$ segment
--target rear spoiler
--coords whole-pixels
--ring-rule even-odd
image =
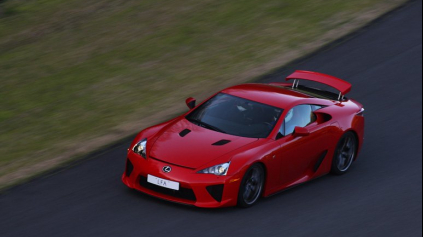
[[[299,80],[305,80],[312,81],[324,84],[336,89],[336,90],[340,91],[339,98],[340,101],[343,100],[344,96],[350,92],[352,87],[353,86],[349,83],[341,79],[328,75],[320,73],[315,72],[305,71],[298,70],[286,78],[286,81],[293,80],[294,80],[294,82],[292,86],[294,88],[298,88],[299,84]]]

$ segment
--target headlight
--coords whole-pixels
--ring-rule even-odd
[[[136,153],[140,155],[144,158],[146,158],[146,151],[147,139],[145,139],[139,142],[134,146],[132,150]]]
[[[220,176],[224,176],[227,175],[228,170],[230,165],[230,163],[224,163],[226,164],[222,164],[205,169],[198,172],[200,174],[212,174]]]

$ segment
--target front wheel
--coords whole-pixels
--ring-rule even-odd
[[[246,173],[241,183],[241,184],[238,196],[238,204],[240,207],[247,208],[252,206],[257,203],[260,198],[263,191],[265,175],[264,174],[264,169],[262,165],[258,164],[255,164],[249,168]]]
[[[337,146],[333,160],[331,173],[338,175],[342,175],[348,172],[357,155],[357,148],[358,146],[356,136],[352,132],[348,132],[342,137]]]

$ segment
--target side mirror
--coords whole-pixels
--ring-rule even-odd
[[[309,130],[307,128],[301,127],[296,127],[293,134],[295,138],[296,137],[302,137],[309,136],[310,134]]]
[[[196,99],[195,99],[191,97],[187,99],[186,98],[186,103],[189,108],[190,109],[191,109],[195,108],[196,104]]]

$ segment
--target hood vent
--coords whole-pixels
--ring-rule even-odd
[[[184,137],[190,133],[192,131],[188,129],[186,129],[181,132],[179,134],[180,137]]]
[[[230,140],[221,140],[217,142],[211,145],[215,146],[222,146],[227,144],[231,142]]]

